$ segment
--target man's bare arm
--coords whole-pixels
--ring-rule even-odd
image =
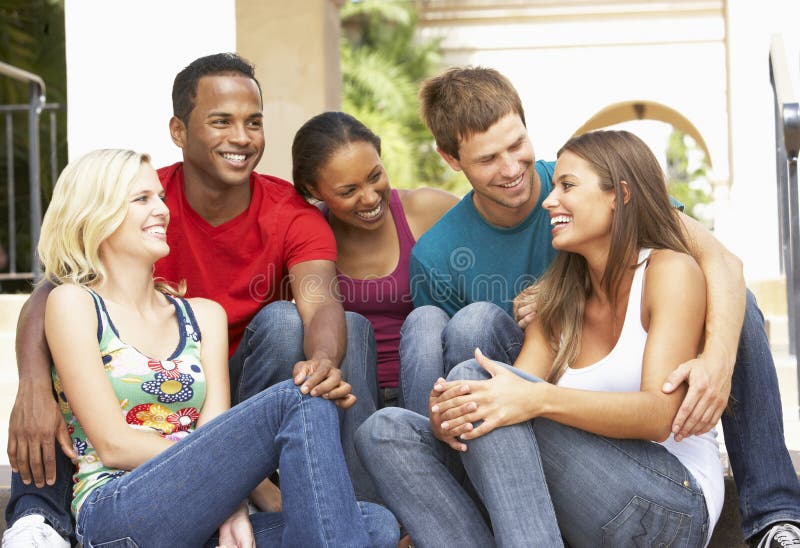
[[[703,351],[697,358],[681,364],[668,378],[663,388],[664,392],[671,392],[684,382],[688,383],[689,389],[673,423],[673,432],[677,440],[713,429],[727,405],[740,334],[744,316],[746,293],[741,260],[731,253],[700,224],[686,215],[680,214],[692,248],[692,253],[705,275],[707,287],[707,307]]]
[[[19,473],[23,482],[29,485],[32,480],[38,488],[46,483],[52,485],[56,480],[55,441],[59,443],[63,451],[71,458],[76,458],[70,437],[56,401],[53,397],[50,370],[51,359],[44,332],[44,315],[47,298],[54,286],[46,283],[36,288],[21,310],[16,333],[16,353],[19,381],[17,394],[9,422],[8,455],[12,470]]]
[[[346,350],[346,330],[344,312],[338,296],[338,282],[336,278],[335,264],[331,261],[315,260],[299,263],[290,269],[292,288],[296,303],[304,328],[304,350],[307,360],[295,365],[294,378],[296,384],[302,384],[301,390],[314,396],[321,396],[334,401],[339,407],[348,408],[355,402],[355,397],[350,392],[350,385],[343,381],[339,367]]]

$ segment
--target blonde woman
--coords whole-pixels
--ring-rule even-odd
[[[549,213],[557,259],[534,287],[538,309],[536,321],[527,327],[523,347],[513,367],[491,361],[476,350],[476,359],[459,364],[445,380],[439,379],[431,396],[431,416],[443,419],[440,423],[402,410],[384,409],[369,419],[357,434],[357,450],[387,503],[407,529],[418,546],[438,546],[446,539],[458,546],[562,546],[562,536],[571,547],[618,546],[705,546],[721,510],[723,499],[722,470],[714,431],[675,442],[670,430],[686,387],[666,395],[661,389],[664,379],[681,363],[697,355],[703,333],[706,289],[703,273],[688,252],[685,236],[667,195],[663,174],[655,157],[642,141],[628,132],[595,132],[572,139],[559,152],[551,192],[542,205]],[[460,483],[458,473],[465,471],[491,517],[491,530]],[[432,440],[452,440],[456,436],[461,462],[454,465],[445,446]]]
[[[397,539],[397,525],[386,509],[364,504],[364,517],[355,500],[339,442],[337,410],[332,402],[302,395],[291,380],[275,386],[229,410],[227,322],[223,308],[208,299],[181,299],[175,290],[153,281],[153,263],[170,252],[166,241],[169,219],[161,184],[146,155],[124,150],[95,150],[66,167],[58,182],[42,227],[40,252],[46,279],[57,285],[46,301],[45,331],[54,362],[53,380],[77,455],[72,507],[78,540],[86,547],[126,541],[137,546],[154,546],[371,545],[391,546]],[[265,495],[266,478],[280,465],[283,513],[248,513],[248,497],[258,505]],[[350,388],[344,382],[337,390],[347,392]]]

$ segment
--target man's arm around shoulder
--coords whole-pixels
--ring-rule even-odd
[[[707,306],[704,342],[702,352],[697,358],[681,364],[668,378],[663,388],[664,392],[671,392],[684,382],[688,382],[689,390],[673,422],[673,433],[678,441],[688,436],[707,432],[715,426],[727,405],[740,334],[744,316],[746,292],[741,260],[731,253],[702,225],[684,214],[679,214],[690,243],[692,255],[700,266],[706,279],[707,289]]]
[[[53,396],[50,372],[51,359],[44,332],[44,316],[47,298],[54,285],[45,283],[36,288],[21,310],[16,333],[16,353],[19,381],[17,394],[9,422],[8,455],[12,470],[19,473],[23,482],[28,485],[32,479],[37,487],[54,483],[56,478],[55,445],[56,440],[66,455],[72,458],[76,457],[69,434],[58,406]]]

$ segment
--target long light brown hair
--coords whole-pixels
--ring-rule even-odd
[[[667,193],[664,173],[652,152],[643,141],[633,134],[625,131],[595,131],[571,138],[558,152],[558,156],[568,151],[587,161],[600,179],[599,184],[603,191],[614,193],[616,206],[612,212],[611,241],[606,267],[600,282],[601,288],[608,296],[612,309],[616,308],[621,283],[627,271],[637,266],[638,253],[641,248],[668,249],[689,254],[689,245],[676,209],[671,204]],[[537,316],[556,355],[548,380],[555,383],[580,353],[580,343],[586,302],[593,290],[585,257],[575,253],[559,251],[554,262],[532,289],[537,303]],[[627,183],[629,197],[626,203],[622,181]]]

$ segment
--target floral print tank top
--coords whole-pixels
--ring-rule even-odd
[[[189,303],[185,300],[166,296],[174,306],[180,338],[177,348],[167,360],[152,359],[121,339],[109,316],[102,298],[89,289],[94,301],[98,323],[97,337],[106,374],[116,394],[124,420],[131,428],[155,431],[165,438],[178,441],[194,430],[205,396],[205,379],[200,360],[200,331]],[[104,466],[72,412],[54,366],[52,376],[61,412],[64,417],[78,457],[74,476],[72,511],[76,518],[82,503],[93,490],[128,472]]]

